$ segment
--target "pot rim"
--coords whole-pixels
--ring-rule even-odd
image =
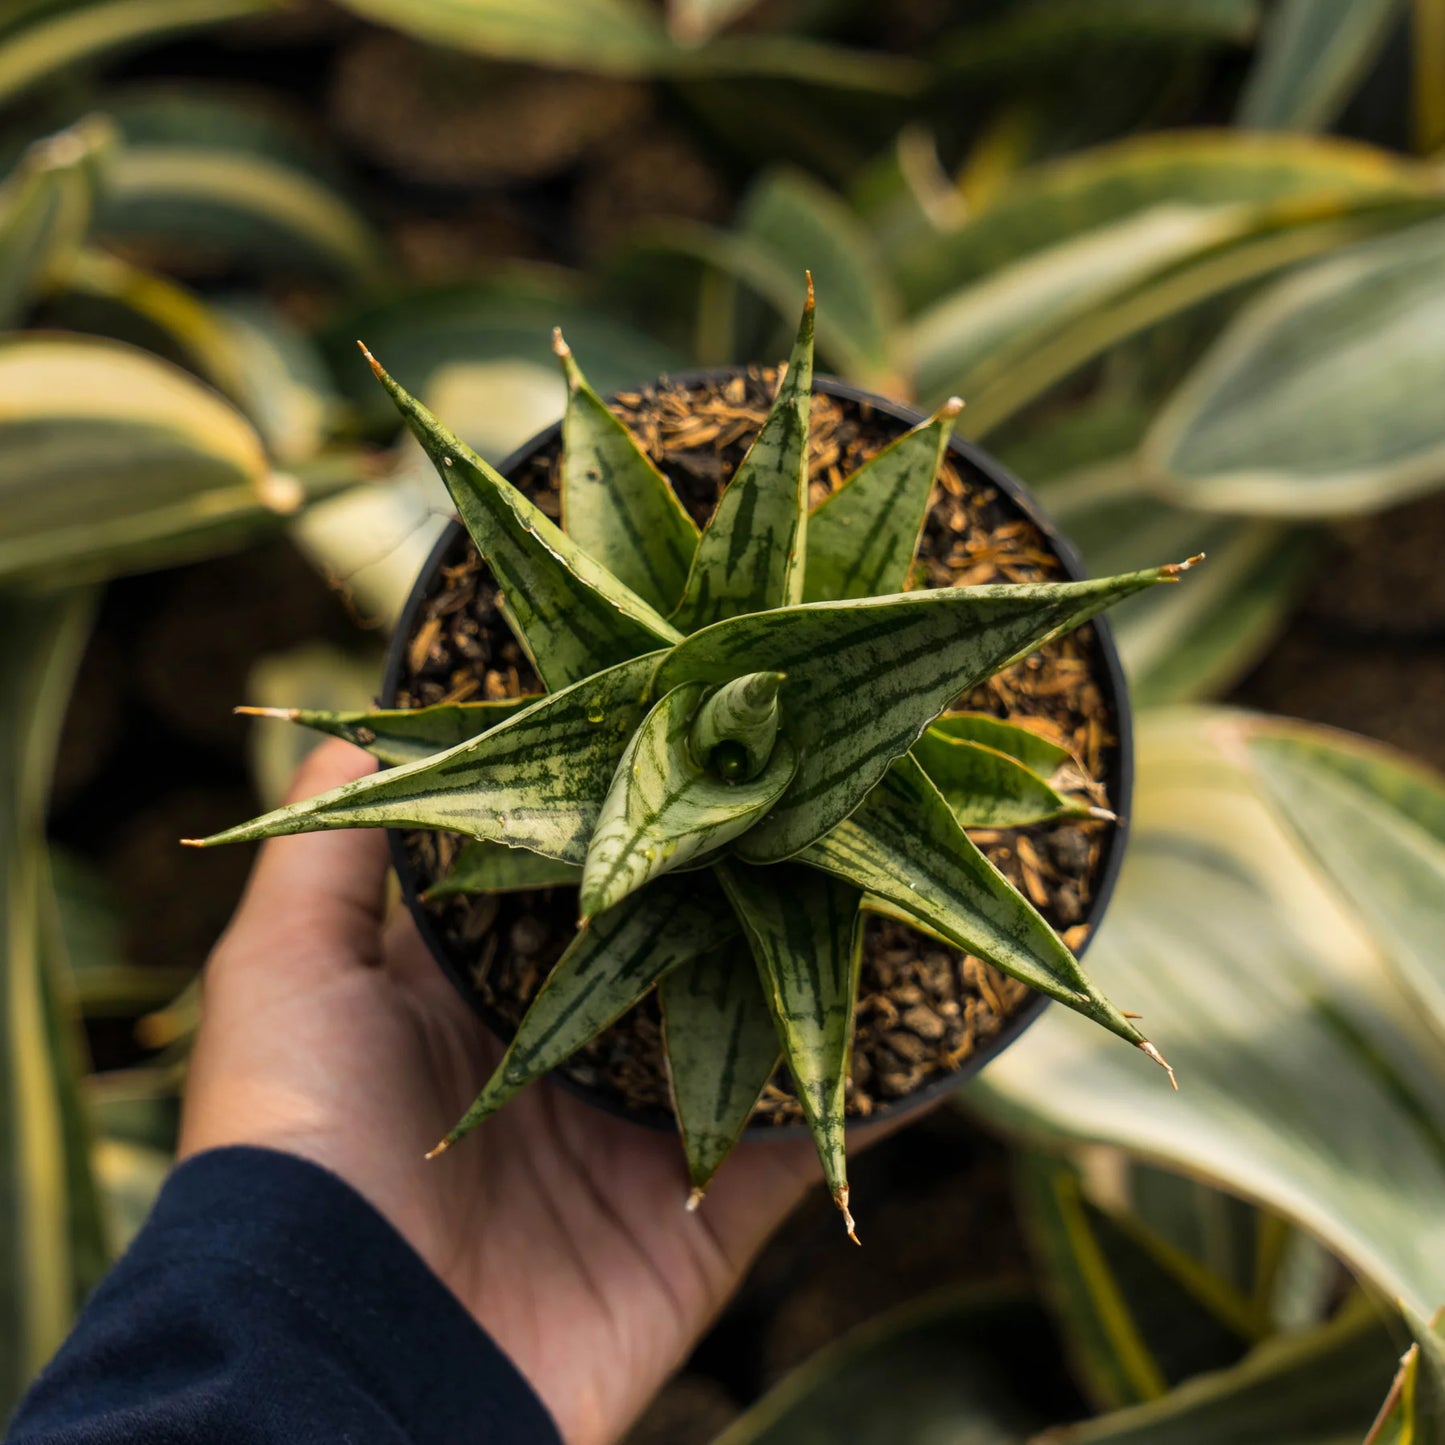
[[[1097,885],[1086,915],[1089,932],[1075,955],[1082,958],[1095,938],[1112,898],[1125,851],[1134,780],[1133,710],[1109,620],[1101,615],[1090,620],[1098,640],[1104,691],[1114,706],[1115,749],[1109,793],[1118,819],[1108,833]],[[974,1052],[958,1069],[933,1079],[906,1097],[878,1103],[868,1118],[847,1120],[849,1133],[919,1112],[947,1093],[956,1091],[1024,1033],[1054,1000],[1037,991],[984,1047]],[[504,1044],[515,1030],[476,994],[420,898],[416,874],[404,844],[405,829],[387,828],[388,844],[404,901],[428,950],[469,1006]],[[949,438],[949,449],[1009,500],[1042,533],[1070,580],[1084,580],[1089,576],[1079,553],[1021,481],[988,452],[955,434]],[[464,532],[460,521],[453,517],[435,544],[412,587],[389,642],[380,705],[394,707],[406,660],[406,646],[438,570]],[[553,1069],[550,1081],[607,1113],[652,1128],[676,1132],[674,1114],[657,1108],[630,1108],[606,1094]],[[928,419],[925,413],[829,375],[814,373],[813,391],[869,407],[911,427]],[[561,417],[514,450],[496,469],[511,480],[533,455],[556,444],[562,429]],[[746,365],[668,372],[655,379],[686,388],[718,383],[749,372]],[[805,1123],[757,1124],[748,1122],[743,1139],[793,1139],[811,1136]],[[610,405],[619,393],[615,390],[603,399]]]

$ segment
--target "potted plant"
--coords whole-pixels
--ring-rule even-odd
[[[1074,632],[1113,601],[1178,576],[1188,563],[1086,582],[1015,485],[981,455],[950,440],[957,400],[911,426],[900,409],[812,376],[812,281],[797,338],[775,394],[761,371],[682,379],[602,403],[558,337],[570,397],[564,423],[495,472],[367,357],[446,483],[465,531],[444,539],[419,583],[392,655],[385,707],[369,713],[284,715],[352,739],[391,765],[376,775],[197,842],[206,845],[338,827],[391,826],[408,900],[444,967],[511,1042],[496,1072],[439,1153],[533,1079],[562,1065],[605,1101],[649,1113],[670,1102],[683,1139],[694,1204],[747,1123],[806,1122],[849,1230],[844,1123],[899,1103],[884,1071],[906,1035],[917,1065],[902,1096],[924,1096],[1005,1044],[1051,995],[1165,1063],[1134,1023],[1099,992],[1036,902],[1081,941],[1097,919],[1119,851],[1109,804],[1126,792],[1124,697],[1107,639]],[[1021,824],[1059,826],[1046,860]]]

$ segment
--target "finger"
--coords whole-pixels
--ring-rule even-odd
[[[308,948],[322,955],[353,953],[369,963],[377,958],[377,937],[384,906],[387,851],[384,832],[378,829],[344,829],[271,839],[262,848],[227,938],[227,947],[245,944],[263,947],[304,942]],[[338,740],[328,740],[307,757],[294,778],[287,801],[298,801],[370,774],[376,761],[359,749]]]

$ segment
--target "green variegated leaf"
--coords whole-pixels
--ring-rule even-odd
[[[1425,766],[1363,739],[1281,720],[1258,725],[1248,733],[1246,744],[1255,775],[1293,837],[1312,856],[1338,892],[1362,918],[1440,1036],[1445,1041],[1445,967],[1441,963],[1440,905],[1445,896],[1445,781]]]
[[[97,1252],[85,1136],[75,1077],[78,1043],[71,1032],[73,1019],[61,1002],[64,966],[44,841],[44,821],[55,745],[68,691],[83,648],[92,605],[89,596],[74,592],[33,601],[8,598],[3,611],[5,645],[0,661],[8,704],[0,744],[0,906],[5,925],[0,937],[0,1299],[0,1409],[7,1412],[63,1339],[90,1279],[78,1278],[76,1246],[87,1236],[83,1261],[89,1265]]]
[[[19,318],[35,287],[47,279],[80,245],[90,224],[98,175],[112,147],[115,129],[104,119],[96,115],[31,146],[0,188],[0,330],[10,326]]]
[[[1436,1445],[1445,1435],[1445,1311],[1439,1312],[1431,1322],[1407,1307],[1402,1311],[1415,1341],[1404,1355],[1385,1402],[1363,1445]]]
[[[600,670],[678,640],[680,634],[641,599],[568,538],[550,519],[406,392],[366,353],[376,374],[432,460],[447,487],[463,523],[504,590],[507,615],[550,690],[566,687]]]
[[[1139,1030],[1100,992],[1071,953],[1028,900],[1018,893],[967,837],[939,792],[911,757],[898,761],[854,813],[798,856],[799,860],[847,879],[915,915],[954,944],[1034,988],[1062,1002],[1158,1058]]]
[[[707,690],[700,684],[686,684],[672,690],[657,703],[628,744],[601,809],[588,847],[581,889],[581,916],[588,920],[660,875],[721,847],[748,829],[776,800],[793,778],[797,757],[790,743],[779,741],[764,771],[750,780],[726,781],[694,758],[689,736],[695,714]]]
[[[929,496],[962,402],[952,397],[931,419],[909,431],[871,459],[817,507],[808,520],[804,601],[818,601],[873,597],[898,591],[906,586],[928,508]]]
[[[280,0],[58,0],[12,0],[0,13],[0,103],[6,103],[30,86],[62,69],[136,43],[152,43],[179,32],[275,10]]]
[[[462,1118],[433,1153],[449,1147],[530,1082],[559,1065],[624,1013],[670,970],[727,941],[738,929],[730,909],[708,873],[684,879],[663,878],[578,932],[531,1004],[495,1073]]]
[[[765,870],[726,863],[716,870],[751,946],[786,1058],[823,1167],[825,1180],[855,1242],[846,1171],[844,1109],[861,954],[860,893],[852,884],[785,863]]]
[[[1222,333],[1158,416],[1139,453],[1145,480],[1184,506],[1227,512],[1304,517],[1356,512],[1399,502],[1437,487],[1445,470],[1445,428],[1438,402],[1445,379],[1445,221],[1436,220],[1352,247],[1291,276],[1250,303]]]
[[[785,672],[780,698],[782,732],[799,750],[799,769],[792,788],[739,845],[739,854],[757,862],[776,861],[799,851],[847,815],[943,709],[965,691],[1057,632],[1078,626],[1122,597],[1179,576],[1179,565],[1086,582],[988,586],[922,591],[873,600],[813,604],[729,620],[687,639],[662,660],[656,686],[662,691],[687,681],[727,682],[745,669]]]
[[[1238,122],[1244,128],[1304,130],[1327,129],[1369,69],[1406,7],[1405,0],[1279,0],[1270,16],[1239,104]]]
[[[1058,768],[1073,759],[1068,750],[1026,727],[1002,721],[987,714],[975,712],[948,712],[936,719],[928,731],[946,739],[975,743],[1002,752],[1043,777],[1051,777]]]
[[[645,713],[645,699],[657,656],[647,656],[624,663],[542,699],[481,736],[442,753],[353,782],[204,839],[187,841],[203,846],[336,828],[385,826],[444,829],[507,844],[580,865],[619,759]]]
[[[1245,136],[1223,129],[1173,130],[1133,136],[1035,165],[1018,174],[992,203],[965,216],[961,224],[919,230],[898,267],[911,311],[1018,263],[1024,263],[1069,240],[1164,206],[1219,207],[1269,203],[1311,196],[1424,195],[1434,184],[1427,168],[1391,152],[1341,137],[1277,134]]]
[[[807,496],[807,451],[812,389],[814,299],[811,281],[795,344],[770,414],[731,480],[699,540],[683,599],[672,619],[685,632],[693,632],[726,618],[800,602],[802,596]]]
[[[1007,754],[976,742],[948,738],[929,728],[910,751],[948,803],[962,827],[1015,827],[1065,816],[1114,818],[1080,800],[1061,795],[1044,779]]]
[[[569,392],[563,428],[564,445],[561,486],[562,526],[568,536],[662,614],[674,609],[682,596],[698,542],[698,531],[666,479],[622,422],[606,406],[582,374],[558,330],[553,345],[562,362]]]
[[[307,491],[299,479],[270,472],[258,437],[240,413],[189,375],[145,351],[96,338],[56,333],[0,337],[0,500],[6,523],[0,542],[0,575],[8,580],[53,575],[62,566],[70,579],[101,577],[225,549],[301,506]]]
[[[285,720],[343,739],[367,750],[388,766],[416,762],[474,739],[539,701],[538,696],[528,695],[517,698],[476,703],[445,703],[414,709],[382,709],[347,711],[273,707],[239,707],[234,710],[240,714]]]
[[[778,1033],[754,964],[737,942],[714,950],[666,976],[659,988],[671,1092],[692,1186],[689,1204],[693,1208],[742,1132],[755,1103],[781,1058]]]
[[[581,884],[581,870],[575,865],[493,841],[480,841],[473,839],[464,844],[446,875],[427,890],[424,896],[428,900],[459,895],[519,891]]]

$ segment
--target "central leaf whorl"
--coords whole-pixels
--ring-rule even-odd
[[[779,723],[778,692],[786,675],[779,672],[757,672],[732,680],[713,692],[700,707],[691,727],[690,744],[695,760],[724,783],[748,782],[762,773],[771,757],[777,736]]]

